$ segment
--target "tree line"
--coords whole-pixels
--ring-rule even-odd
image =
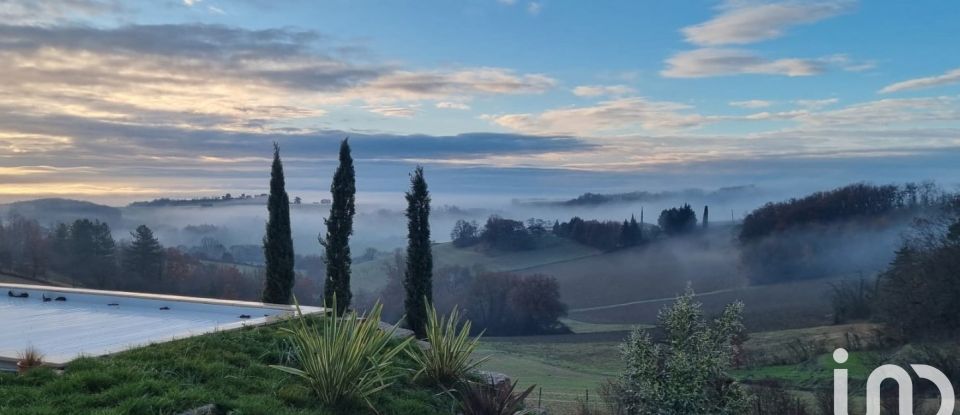
[[[539,243],[545,235],[551,234],[558,237],[572,240],[584,245],[607,251],[637,246],[654,239],[662,234],[669,236],[678,236],[694,232],[697,228],[697,217],[689,203],[682,206],[663,210],[659,216],[657,225],[644,224],[642,210],[639,222],[634,215],[622,221],[586,220],[576,216],[565,222],[555,221],[551,224],[541,219],[530,219],[526,222],[504,218],[497,215],[490,216],[482,227],[473,221],[460,220],[455,223],[450,235],[452,243],[455,247],[462,248],[478,245],[502,251],[519,251],[535,249],[543,244]],[[707,228],[707,207],[705,207],[702,227]]]
[[[67,281],[84,287],[244,300],[257,300],[260,295],[260,279],[255,275],[244,274],[233,265],[212,263],[179,247],[163,247],[148,226],[140,225],[126,238],[116,241],[109,224],[95,220],[77,219],[70,223],[60,223],[49,228],[43,227],[35,220],[15,215],[0,223],[0,270],[11,274],[42,281]],[[295,288],[300,298],[311,299],[318,297],[317,284],[310,278],[301,278]]]
[[[939,208],[950,202],[952,196],[932,183],[918,183],[909,183],[902,185],[876,185],[858,183],[781,202],[767,204],[753,211],[745,217],[738,234],[741,247],[741,260],[748,278],[755,283],[768,283],[800,279],[817,278],[828,275],[837,265],[828,259],[834,247],[826,242],[854,236],[870,229],[879,229],[897,221],[906,222],[921,211]]]

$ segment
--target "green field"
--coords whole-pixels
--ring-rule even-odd
[[[618,374],[622,367],[619,347],[626,335],[622,326],[611,325],[606,332],[598,330],[603,326],[574,321],[572,327],[586,327],[588,331],[573,335],[485,338],[476,356],[491,356],[482,368],[507,374],[524,386],[537,385],[538,389],[527,403],[535,406],[542,388],[542,404],[557,413],[568,413],[589,393],[594,404],[599,404],[598,387]],[[878,326],[872,324],[850,324],[752,333],[743,346],[748,356],[758,356],[791,363],[777,364],[762,363],[757,359],[756,365],[735,371],[733,375],[747,383],[773,380],[797,391],[808,391],[829,386],[832,379],[832,370],[835,366],[830,354],[835,347],[849,347],[846,340],[855,335],[862,340],[863,348],[875,345]],[[853,352],[846,367],[850,369],[851,383],[864,380],[873,358],[871,352]],[[809,348],[809,357],[798,357],[791,354],[781,355],[799,343]]]
[[[530,268],[553,263],[575,260],[600,255],[600,251],[563,238],[548,237],[541,248],[535,250],[511,252],[484,251],[478,247],[464,248],[456,248],[450,243],[434,244],[432,250],[435,268],[453,265],[493,272],[510,271],[526,272]],[[375,292],[383,287],[387,282],[384,268],[394,258],[391,254],[376,260],[355,264],[352,268],[352,283],[355,290]]]

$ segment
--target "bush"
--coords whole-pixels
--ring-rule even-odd
[[[480,241],[479,225],[475,221],[458,220],[455,225],[450,235],[453,245],[458,248],[468,247],[474,245]]]
[[[560,302],[559,288],[555,278],[542,275],[521,276],[507,273],[488,273],[475,276],[465,300],[468,316],[477,328],[481,328],[491,335],[524,335],[567,332],[569,330],[559,322],[559,318],[566,315],[566,305]]]
[[[365,317],[358,316],[356,312],[351,312],[340,318],[329,316],[322,319],[320,326],[308,324],[297,303],[297,320],[292,328],[281,329],[290,335],[295,359],[300,368],[276,365],[271,367],[304,379],[323,404],[336,408],[362,401],[373,409],[370,397],[376,393],[389,387],[398,376],[395,366],[395,357],[409,345],[411,338],[398,343],[391,341],[395,328],[384,332],[379,326],[382,306],[376,303]],[[335,299],[332,309],[336,309]]]
[[[412,347],[408,352],[410,356],[420,368],[414,377],[426,376],[433,383],[440,386],[449,387],[466,380],[469,373],[486,359],[474,360],[472,356],[480,340],[480,336],[470,339],[471,322],[467,321],[461,325],[458,311],[455,307],[447,318],[438,317],[435,307],[427,306],[426,338],[430,345],[429,348]]]
[[[742,303],[731,303],[711,325],[705,322],[700,303],[694,302],[693,290],[689,290],[672,305],[660,311],[659,324],[665,335],[664,343],[655,344],[647,331],[635,330],[622,348],[625,367],[611,389],[618,408],[626,415],[655,413],[665,415],[698,414],[741,414],[749,411],[750,397],[745,389],[726,374],[734,362],[735,340],[742,331]]]
[[[495,215],[489,217],[480,236],[481,240],[487,247],[505,251],[531,250],[536,247],[536,240],[526,228],[523,222],[504,218]]]
[[[517,381],[512,383],[504,382],[499,384],[489,383],[478,383],[468,382],[463,384],[461,388],[463,415],[513,415],[522,409],[524,401],[534,389],[534,385],[519,393],[515,392]]]
[[[916,235],[906,240],[890,265],[879,277],[877,292],[876,311],[880,320],[886,323],[899,335],[909,336],[948,335],[960,330],[960,321],[956,317],[960,311],[960,281],[957,277],[960,273],[960,237],[953,232],[960,225],[960,219],[950,223],[922,222],[916,230]]]
[[[663,210],[658,219],[658,224],[665,234],[670,235],[677,235],[691,232],[696,229],[697,221],[696,215],[692,208],[689,204],[684,204],[682,207]]]

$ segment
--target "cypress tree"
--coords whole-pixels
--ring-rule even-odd
[[[703,229],[707,229],[708,228],[709,220],[708,221],[709,214],[709,210],[707,205],[705,205],[704,208],[703,212],[702,225]]]
[[[265,286],[261,297],[263,302],[275,304],[289,304],[294,282],[294,251],[291,233],[289,198],[285,190],[285,182],[282,164],[280,157],[278,144],[274,142],[274,157],[272,166],[268,207],[269,216],[263,241],[263,247],[266,265],[265,276]]]
[[[411,177],[411,189],[405,194],[408,205],[406,212],[408,220],[408,231],[407,266],[404,278],[404,284],[406,295],[404,303],[408,327],[420,338],[424,338],[427,317],[425,308],[432,303],[432,276],[433,264],[431,248],[429,220],[430,206],[430,198],[422,167],[418,166]]]
[[[341,143],[339,154],[339,165],[334,174],[331,186],[332,201],[329,216],[324,220],[327,227],[326,235],[320,242],[325,249],[325,258],[327,273],[324,290],[326,304],[331,305],[335,302],[337,306],[336,315],[341,315],[349,308],[352,297],[350,286],[351,268],[351,254],[349,244],[349,239],[353,231],[353,217],[355,213],[355,172],[348,139],[344,139]]]

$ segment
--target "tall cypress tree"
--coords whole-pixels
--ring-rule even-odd
[[[426,307],[432,303],[432,279],[433,263],[431,247],[429,220],[430,208],[430,198],[422,167],[418,166],[411,177],[411,189],[405,194],[408,205],[406,212],[408,223],[407,267],[405,272],[404,283],[406,294],[404,305],[408,326],[420,338],[425,337],[426,316]]]
[[[704,206],[702,221],[702,225],[703,229],[707,229],[709,225],[709,210],[707,205]]]
[[[325,237],[320,242],[325,249],[325,257],[327,272],[324,291],[326,304],[333,304],[335,297],[337,306],[337,315],[341,315],[349,307],[352,297],[350,286],[351,268],[351,254],[349,244],[349,239],[353,231],[353,217],[355,213],[355,172],[348,139],[344,139],[341,143],[339,154],[339,165],[334,174],[331,186],[332,202],[329,217],[325,219],[327,230]]]
[[[269,217],[266,227],[266,233],[263,239],[263,247],[266,265],[264,289],[262,295],[262,301],[266,303],[279,304],[289,304],[294,282],[294,251],[291,233],[289,198],[285,190],[285,182],[282,164],[280,157],[278,144],[274,142],[274,157],[272,166],[268,207]]]

